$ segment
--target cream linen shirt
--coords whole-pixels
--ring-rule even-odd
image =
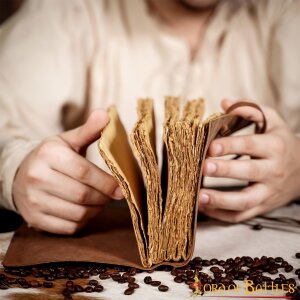
[[[27,0],[17,13],[0,28],[0,171],[1,206],[15,210],[12,198],[12,185],[16,171],[24,157],[45,137],[57,134],[63,130],[64,107],[68,103],[79,109],[77,115],[82,114],[87,106],[89,111],[98,107],[106,108],[109,104],[116,104],[122,120],[129,132],[136,120],[136,98],[149,97],[155,99],[158,145],[160,154],[163,116],[163,100],[165,95],[181,96],[183,100],[198,97],[206,98],[206,115],[220,110],[220,100],[225,97],[235,99],[247,97],[278,110],[295,133],[300,133],[300,2],[283,0],[225,1],[218,7],[210,22],[201,48],[191,63],[188,44],[163,25],[161,21],[150,12],[146,1],[138,0]],[[88,152],[88,159],[106,169],[98,153],[96,145],[92,145]]]

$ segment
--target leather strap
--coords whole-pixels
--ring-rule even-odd
[[[240,101],[240,102],[235,103],[228,108],[225,112],[227,114],[231,113],[234,110],[240,107],[251,107],[256,109],[260,111],[262,115],[263,119],[263,123],[261,127],[258,122],[255,122],[255,133],[257,134],[261,134],[265,132],[266,131],[267,123],[265,115],[261,108],[256,104],[251,102],[244,101]],[[237,155],[232,159],[237,159],[241,157],[241,155]]]
[[[255,133],[259,133],[257,134],[263,133],[266,131],[267,123],[265,115],[261,108],[256,104],[251,102],[244,101],[240,101],[240,102],[235,103],[228,108],[228,109],[224,112],[229,113],[236,109],[240,107],[251,107],[256,109],[260,111],[262,115],[263,119],[263,123],[262,126],[258,126],[260,125],[256,122],[255,121],[256,126],[255,129]]]

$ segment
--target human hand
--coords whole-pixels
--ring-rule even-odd
[[[208,151],[208,157],[205,161],[203,175],[211,177],[220,177],[240,179],[251,183],[248,187],[244,188],[240,191],[231,191],[226,192],[203,188],[200,192],[199,203],[199,210],[202,211],[207,215],[220,220],[237,223],[267,212],[286,204],[300,195],[300,162],[299,158],[300,138],[295,136],[275,110],[267,107],[261,107],[266,117],[267,123],[267,128],[265,134],[254,134],[242,136],[231,136],[217,139],[212,142]],[[256,109],[249,107],[241,107],[234,110],[232,113],[253,121],[261,123],[263,119],[261,113]],[[226,160],[217,158],[229,154],[251,155],[251,159],[247,160]],[[222,100],[222,107],[225,110],[234,103],[228,100]]]
[[[108,122],[108,116],[104,110],[94,110],[85,124],[77,128],[46,139],[37,146],[22,162],[17,172],[13,185],[13,196],[16,207],[27,223],[38,229],[59,234],[73,234],[84,226],[88,220],[97,214],[110,199],[122,199],[123,195],[114,178],[80,155],[86,148],[90,144],[99,138],[102,130]]]

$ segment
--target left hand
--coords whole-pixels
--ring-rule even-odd
[[[300,162],[299,157],[300,143],[300,139],[294,135],[283,120],[275,110],[267,107],[261,106],[267,121],[267,128],[265,134],[255,134],[240,136],[231,136],[217,139],[212,142],[208,151],[208,157],[204,164],[203,176],[241,179],[252,183],[240,191],[234,191],[226,192],[203,188],[200,192],[199,205],[199,210],[204,212],[207,215],[224,221],[237,223],[267,212],[277,207],[283,206],[300,195]],[[262,122],[262,114],[256,109],[249,107],[241,107],[234,110],[232,113],[253,121]],[[238,154],[251,156],[250,160],[225,160],[216,158],[229,154]],[[228,100],[222,100],[222,107],[225,110],[234,103]]]

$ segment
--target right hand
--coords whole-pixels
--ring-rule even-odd
[[[84,226],[90,218],[94,217],[103,207],[108,202],[112,199],[123,199],[121,190],[114,178],[80,155],[88,145],[98,139],[109,118],[104,110],[95,110],[84,125],[56,136],[45,139],[31,152],[23,160],[16,174],[13,185],[13,199],[18,211],[29,225],[37,229],[59,234],[73,234]]]

